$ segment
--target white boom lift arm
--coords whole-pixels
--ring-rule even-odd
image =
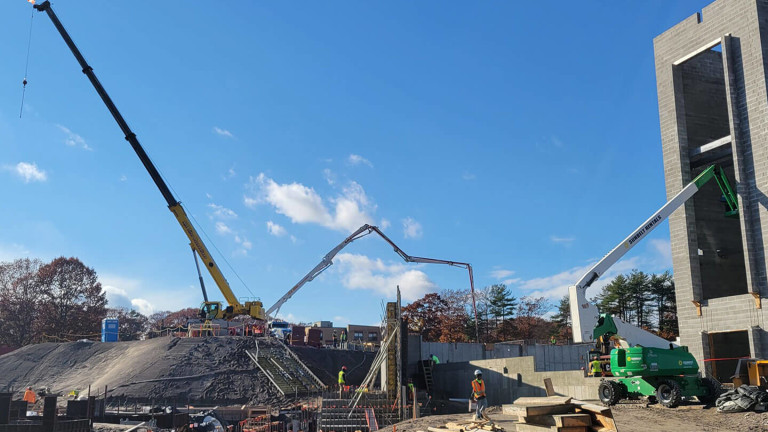
[[[586,290],[601,276],[630,250],[694,195],[706,183],[711,179],[715,178],[725,198],[728,207],[727,216],[738,214],[738,207],[736,199],[721,168],[715,164],[706,169],[613,249],[604,257],[590,268],[582,278],[569,288],[569,296],[573,338],[575,343],[588,342],[595,342],[593,331],[597,325],[600,318],[597,307],[586,299]],[[650,332],[624,322],[619,317],[612,317],[617,329],[617,334],[631,346],[638,345],[649,347],[669,348],[670,342]]]
[[[319,264],[318,264],[272,306],[266,311],[266,315],[269,317],[278,312],[282,305],[296,293],[303,286],[314,279],[322,272],[333,264],[333,259],[341,250],[354,241],[375,232],[393,247],[394,251],[407,262],[418,263],[444,264],[467,269],[469,274],[470,288],[473,310],[475,317],[475,322],[477,322],[477,315],[474,290],[473,270],[471,264],[462,262],[412,256],[408,255],[401,249],[376,226],[365,224],[359,228],[338,245],[325,255]],[[480,334],[476,332],[476,338]]]

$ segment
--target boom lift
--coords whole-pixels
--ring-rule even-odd
[[[308,282],[310,282],[326,269],[333,264],[332,260],[341,250],[354,241],[373,233],[377,234],[393,247],[394,251],[407,262],[416,263],[425,263],[444,264],[468,269],[475,322],[477,322],[477,316],[474,291],[473,273],[472,266],[468,263],[411,256],[407,254],[400,248],[376,226],[365,224],[359,228],[324,256],[320,263],[316,266],[308,273],[295,285],[272,306],[267,310],[266,314],[268,317],[279,311],[280,307]],[[479,341],[479,332],[475,333]]]
[[[230,319],[239,315],[248,315],[255,319],[261,320],[265,319],[262,302],[257,300],[241,303],[234,294],[224,276],[186,214],[180,202],[176,199],[124,119],[71,38],[61,23],[51,7],[50,2],[47,0],[40,4],[32,6],[37,10],[46,13],[72,52],[93,86],[112,115],[157,187],[165,199],[168,207],[187,236],[193,250],[202,261],[227,301],[228,305],[225,309],[220,302],[208,301],[204,286],[202,287],[205,300],[201,307],[200,315],[207,320],[216,319]]]
[[[605,355],[610,354],[611,375],[621,377],[616,381],[604,380],[599,387],[599,397],[604,404],[611,405],[626,397],[655,396],[663,406],[676,407],[683,397],[695,396],[705,403],[716,398],[718,386],[714,380],[700,377],[697,362],[685,346],[678,346],[656,335],[627,323],[617,317],[599,313],[597,307],[586,299],[585,290],[631,249],[694,195],[708,181],[715,179],[724,197],[727,217],[738,216],[738,203],[722,168],[716,164],[707,168],[597,263],[593,265],[575,285],[569,287],[569,295],[574,343],[594,342],[598,351]],[[611,341],[618,347],[611,350]]]

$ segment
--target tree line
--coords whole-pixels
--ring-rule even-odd
[[[444,290],[439,293],[430,293],[403,308],[402,313],[410,332],[422,335],[425,341],[444,342],[474,342],[478,333],[481,342],[486,343],[519,340],[542,342],[569,343],[572,339],[569,296],[564,296],[556,306],[543,297],[515,297],[505,284],[495,284],[476,291],[477,321],[473,315],[472,302],[469,290]],[[596,304],[601,313],[609,313],[627,322],[671,340],[679,334],[678,329],[674,282],[670,273],[649,274],[633,269],[629,274],[619,275],[609,282],[591,301]]]
[[[33,343],[52,341],[67,341],[83,339],[96,339],[100,337],[102,319],[109,317],[119,318],[119,340],[134,340],[150,337],[161,330],[185,326],[188,318],[197,317],[198,309],[189,308],[174,312],[164,311],[145,316],[134,310],[122,308],[108,308],[106,295],[94,269],[85,265],[77,258],[58,257],[47,263],[35,258],[23,258],[8,262],[0,262],[0,345],[19,347]]]

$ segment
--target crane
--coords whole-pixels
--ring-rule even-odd
[[[678,346],[648,331],[625,322],[619,318],[606,313],[600,314],[596,306],[587,300],[585,292],[595,281],[637,244],[698,192],[708,182],[714,178],[719,187],[725,202],[725,217],[737,216],[739,211],[737,199],[722,168],[718,165],[711,165],[658,210],[584,274],[574,285],[569,287],[569,295],[574,342],[594,342],[598,351],[604,355],[610,354],[610,372],[619,379],[601,381],[598,391],[599,398],[605,405],[612,405],[627,397],[656,397],[663,406],[672,407],[678,406],[683,397],[695,396],[703,403],[713,402],[717,397],[719,385],[710,378],[700,377],[698,365],[695,359],[685,346]],[[611,340],[617,346],[613,349],[609,348]]]
[[[265,320],[262,302],[258,300],[248,301],[241,303],[233,293],[229,284],[188,217],[180,201],[176,199],[123,117],[73,41],[51,7],[50,2],[47,0],[39,4],[32,4],[35,10],[46,13],[82,68],[82,72],[86,75],[115,120],[157,187],[165,199],[169,209],[189,239],[191,248],[202,261],[228,303],[227,307],[223,308],[221,302],[208,301],[204,286],[202,287],[205,300],[201,307],[201,316],[209,320],[214,319],[230,319],[239,315],[248,315],[254,319]]]
[[[474,288],[473,272],[471,264],[463,262],[436,259],[412,256],[407,254],[401,249],[387,236],[377,227],[368,224],[364,224],[345,239],[325,255],[321,261],[273,305],[267,310],[266,314],[268,317],[277,313],[283,304],[308,282],[312,281],[325,270],[333,264],[333,258],[343,249],[351,243],[370,234],[375,233],[385,240],[404,261],[411,263],[445,264],[451,266],[467,269],[469,276],[471,297],[475,322],[477,322],[477,315]],[[479,332],[476,326],[476,337],[479,342]]]

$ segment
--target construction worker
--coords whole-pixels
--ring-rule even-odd
[[[556,345],[557,341],[557,340],[555,336],[556,335],[552,335],[550,339],[551,346],[552,345]]]
[[[346,385],[346,373],[347,369],[346,366],[342,366],[342,368],[338,375],[339,395],[340,400],[342,397],[342,392],[344,389]]]
[[[346,329],[342,329],[341,336],[340,334],[341,349],[347,349],[347,334]]]
[[[333,332],[332,338],[332,342],[333,348],[337,348],[338,340],[337,334],[335,329]]]
[[[438,364],[440,363],[439,359],[436,355],[432,354],[430,354],[430,359],[432,362],[432,364],[433,366]]]
[[[31,386],[26,388],[26,390],[23,397],[23,401],[25,401],[29,403],[30,404],[35,404],[36,402],[36,393],[33,391]]]
[[[600,377],[602,376],[602,372],[601,363],[598,358],[597,356],[593,356],[590,365],[591,374],[595,377]]]
[[[474,372],[475,378],[472,382],[472,393],[473,397],[476,402],[476,409],[475,420],[479,420],[485,418],[484,412],[487,407],[487,403],[484,380],[482,378],[482,373],[479,369]]]

